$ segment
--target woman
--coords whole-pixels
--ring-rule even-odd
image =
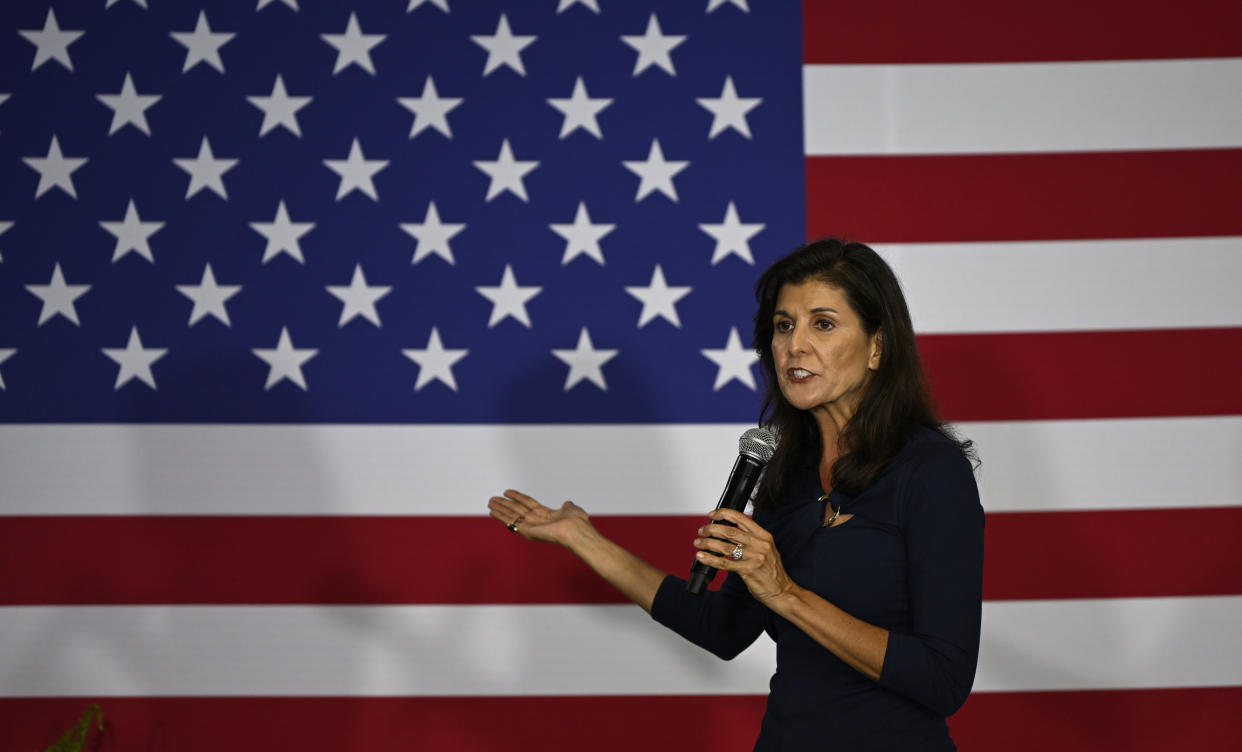
[[[763,415],[780,440],[756,492],[754,519],[732,510],[715,510],[710,520],[735,523],[702,527],[694,541],[698,557],[729,574],[721,590],[689,597],[682,579],[662,573],[597,533],[585,512],[570,501],[555,511],[514,490],[489,500],[490,514],[526,538],[563,544],[664,625],[723,658],[731,659],[766,631],[777,643],[777,665],[756,750],[845,749],[955,750],[945,719],[964,703],[974,679],[980,630],[984,519],[971,466],[971,442],[957,441],[935,415],[925,386],[910,317],[897,280],[883,259],[864,244],[824,240],[803,246],[768,269],[758,283],[754,341],[768,386]]]

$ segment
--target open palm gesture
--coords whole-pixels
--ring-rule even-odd
[[[547,507],[528,495],[509,489],[501,496],[492,496],[488,503],[489,515],[527,539],[553,542],[567,546],[569,538],[575,530],[580,530],[583,524],[588,523],[589,517],[586,512],[571,501],[567,501],[558,509]]]

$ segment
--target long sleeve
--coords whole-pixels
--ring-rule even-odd
[[[891,631],[879,683],[945,716],[953,714],[965,701],[973,684],[979,648],[982,592],[984,514],[979,501],[978,490],[968,461],[952,445],[942,444],[924,456],[908,477],[906,489],[906,545],[912,628],[907,632]]]
[[[652,618],[693,643],[726,660],[730,660],[751,645],[763,630],[768,610],[752,598],[740,577],[730,574],[718,592],[709,590],[694,598],[686,592],[686,580],[669,574],[661,584],[652,604],[651,612]]]

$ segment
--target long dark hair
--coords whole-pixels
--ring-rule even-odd
[[[842,290],[869,338],[880,331],[880,365],[872,372],[857,409],[839,435],[839,455],[832,468],[833,486],[852,497],[864,490],[899,452],[911,430],[922,425],[937,431],[954,441],[968,458],[977,463],[972,441],[956,439],[950,428],[939,419],[927,388],[904,295],[890,267],[873,249],[862,243],[827,238],[805,244],[769,267],[755,286],[758,308],[754,322],[754,341],[767,386],[760,419],[778,436],[779,445],[763,476],[756,500],[757,506],[771,508],[779,503],[781,488],[790,471],[817,465],[823,453],[821,433],[812,414],[789,405],[780,391],[772,349],[774,314],[779,293],[785,285],[817,280]]]

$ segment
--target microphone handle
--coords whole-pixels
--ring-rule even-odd
[[[736,461],[725,489],[716,508],[727,508],[743,512],[760,477],[764,464],[748,455],[740,454]],[[687,592],[694,597],[700,595],[708,584],[714,579],[717,569],[706,564],[696,558],[691,567],[691,575],[687,585]],[[713,523],[735,527],[733,523],[726,521],[717,521]]]
[[[687,587],[687,592],[693,596],[700,595],[709,583],[714,579],[717,569],[696,559],[692,564],[690,577]],[[737,527],[734,523],[726,521],[716,521],[715,524]]]

